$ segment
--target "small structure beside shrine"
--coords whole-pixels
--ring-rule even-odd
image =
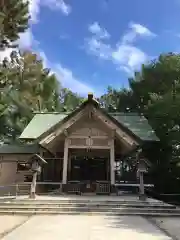
[[[137,185],[140,191],[140,195],[144,196],[144,176],[151,164],[143,155],[143,151],[141,151],[146,144],[155,143],[159,141],[153,130],[144,117],[133,113],[109,113],[103,109],[98,101],[94,98],[92,94],[89,94],[87,100],[71,113],[36,113],[33,118],[21,134],[20,138],[25,143],[19,146],[5,145],[0,147],[1,164],[2,168],[1,171],[6,177],[0,176],[0,185],[4,184],[28,182],[32,182],[32,174],[26,165],[33,154],[39,154],[47,163],[42,168],[41,172],[37,178],[37,183],[46,185],[48,187],[38,188],[38,191],[49,191],[49,183],[54,184],[55,188],[62,192],[81,193],[93,192],[98,194],[116,192],[119,187],[125,185]],[[6,171],[10,174],[5,175]]]

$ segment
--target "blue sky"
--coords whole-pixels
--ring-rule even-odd
[[[132,75],[135,70],[140,68],[141,64],[151,59],[156,57],[163,52],[180,50],[180,0],[96,0],[30,0],[31,24],[31,28],[24,34],[22,34],[19,42],[22,48],[30,48],[40,54],[43,59],[46,66],[51,68],[57,75],[62,84],[74,91],[84,95],[91,91],[98,95],[106,91],[108,85],[119,88],[128,86],[128,77]]]

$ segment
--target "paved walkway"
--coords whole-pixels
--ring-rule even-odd
[[[174,217],[175,218],[171,217],[164,217],[166,218],[160,217],[156,217],[158,218],[154,218],[154,219],[160,228],[165,230],[165,231],[169,232],[170,235],[174,237],[174,239],[180,240],[180,218]]]
[[[22,224],[30,218],[27,216],[22,216],[6,215],[0,215],[0,240],[2,236],[6,235],[6,233],[7,233],[13,229],[14,229]]]
[[[141,217],[122,216],[120,217],[111,217],[95,215],[81,215],[77,216],[69,215],[56,215],[54,216],[33,216],[26,222],[5,236],[3,240],[44,240],[51,240],[49,239],[58,240],[60,239],[65,240],[114,240],[123,239],[144,240],[170,240],[171,238],[167,236],[157,228],[145,219]]]

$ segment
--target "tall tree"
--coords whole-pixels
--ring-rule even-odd
[[[4,124],[5,134],[6,136],[10,136],[15,139],[32,117],[35,111],[57,111],[60,109],[59,92],[59,84],[56,78],[48,69],[44,69],[41,59],[38,58],[36,54],[29,52],[25,52],[21,55],[18,55],[15,51],[11,55],[11,62],[5,61],[0,65],[0,86],[1,90],[0,95],[2,114],[2,119],[5,118]]]
[[[59,98],[60,96],[61,110],[61,111],[65,111],[69,112],[73,110],[83,102],[83,98],[69,90],[70,89],[65,88],[61,88]]]
[[[28,7],[28,1],[20,0],[0,0],[0,50],[4,50],[7,47],[12,47],[12,43],[17,40],[19,39],[19,33],[21,33],[25,32],[28,27],[29,14]]]
[[[154,177],[154,181],[159,184],[159,191],[175,191],[174,188],[178,191],[177,187],[179,183],[180,176],[180,172],[177,166],[180,161],[180,87],[180,54],[169,53],[160,55],[158,58],[148,64],[142,66],[141,71],[135,73],[133,78],[129,79],[130,88],[126,91],[120,91],[112,90],[110,95],[108,91],[108,101],[114,101],[115,107],[118,111],[122,111],[124,109],[128,109],[132,112],[136,111],[145,115],[161,141],[161,145],[159,147],[158,152],[150,152],[151,157],[156,166],[156,173]],[[116,101],[112,100],[116,98]]]
[[[68,89],[62,88],[60,83],[57,79],[55,75],[51,73],[50,69],[44,68],[42,60],[34,53],[27,51],[20,53],[12,51],[9,62],[6,58],[0,65],[0,126],[1,142],[5,139],[10,139],[11,141],[15,141],[24,128],[33,117],[34,112],[51,112],[72,111],[82,102],[83,98],[75,94]]]

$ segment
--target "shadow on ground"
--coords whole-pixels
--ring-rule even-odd
[[[172,239],[170,235],[160,229],[148,219],[140,216],[117,216],[113,215],[115,216],[104,216],[105,220],[107,223],[108,227],[121,229],[126,230],[130,230],[139,233],[148,235],[158,239],[160,238],[162,240],[168,239]],[[161,237],[164,235],[164,238]]]

